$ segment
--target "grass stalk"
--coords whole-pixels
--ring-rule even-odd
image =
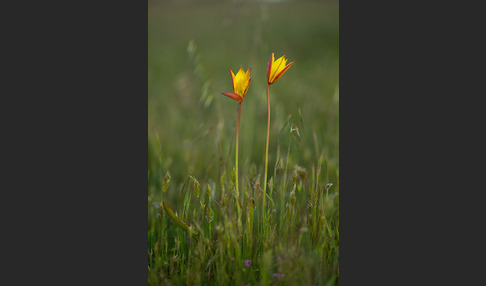
[[[281,222],[283,222],[284,214],[284,204],[286,185],[287,176],[288,164],[290,156],[291,142],[291,137],[289,140],[289,143],[287,155],[285,165],[284,177],[282,185],[283,185],[281,193]]]

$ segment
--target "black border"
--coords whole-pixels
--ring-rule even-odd
[[[9,171],[2,189],[9,196],[2,199],[3,205],[12,208],[3,216],[9,223],[4,225],[2,245],[9,250],[1,256],[9,262],[2,280],[11,281],[57,282],[63,285],[86,285],[97,284],[120,285],[147,285],[147,101],[147,1],[109,1],[41,3],[20,2],[17,7],[6,7],[4,11],[10,15],[8,32],[3,34],[2,41],[8,50],[3,67],[8,73],[4,87],[9,91],[2,104],[6,125],[2,138],[8,145],[3,148],[12,157],[2,156]]]
[[[471,284],[480,274],[478,262],[470,260],[470,255],[477,252],[476,246],[483,245],[484,235],[477,235],[483,221],[476,221],[482,202],[474,193],[484,186],[481,173],[485,142],[483,138],[484,126],[483,105],[476,102],[484,93],[482,72],[470,67],[479,65],[478,59],[483,57],[485,48],[477,36],[482,33],[476,20],[483,19],[479,8],[451,4],[437,5],[431,1],[403,3],[382,1],[340,1],[340,285],[370,284],[374,285]]]

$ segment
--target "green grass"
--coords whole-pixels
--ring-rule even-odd
[[[148,285],[337,285],[339,276],[339,105],[338,1],[294,1],[274,3],[231,1],[149,1],[148,44],[148,145]],[[270,87],[271,118],[267,196],[264,211],[262,205],[267,112],[266,97],[266,66],[272,50],[277,58],[284,54],[288,60],[296,62],[282,78]],[[252,66],[252,81],[242,105],[239,148],[239,196],[235,188],[235,124],[237,103],[219,93],[232,91],[229,69],[238,70],[241,64],[245,70]]]

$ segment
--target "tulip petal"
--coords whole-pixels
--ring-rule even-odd
[[[277,74],[274,79],[273,82],[277,81],[287,70],[294,62],[292,62],[290,63]]]
[[[250,76],[250,72],[252,68],[248,68],[250,69],[246,72],[246,76],[249,80]]]
[[[249,77],[248,80],[247,85],[246,83],[246,88],[243,93],[243,99],[246,94],[249,87],[250,81],[251,81],[251,77]]]
[[[272,53],[267,66],[267,81],[270,85],[271,84],[271,80],[270,82],[271,77],[271,73],[272,65],[274,57],[274,52],[272,52]]]
[[[240,68],[238,72],[238,73],[240,76],[245,73],[241,65]]]
[[[235,85],[235,79],[234,81],[235,77],[235,76],[231,69],[229,69],[231,74],[232,80],[233,90],[235,91],[236,90]]]
[[[240,95],[243,99],[248,87],[248,78],[249,72],[247,72],[245,73],[241,66],[240,69],[236,75],[235,74],[234,83],[234,93]]]
[[[276,75],[280,72],[283,67],[285,67],[285,60],[284,56],[283,56],[279,58],[272,64],[272,68],[271,75],[272,73],[271,81],[273,82],[277,81],[275,79]]]
[[[222,93],[222,94],[235,100],[240,102],[244,99],[241,96],[235,93]]]

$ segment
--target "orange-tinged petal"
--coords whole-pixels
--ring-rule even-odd
[[[294,62],[289,63],[283,70],[282,70],[276,75],[273,81],[274,82],[278,80],[286,71]]]
[[[267,82],[270,84],[271,69],[274,57],[274,53],[272,52],[271,56],[267,65]]]
[[[235,100],[240,102],[241,101],[244,99],[239,95],[235,93],[222,93],[222,94],[231,98]]]
[[[244,91],[243,95],[242,95],[243,97],[243,99],[246,94],[249,87],[250,81],[251,81],[251,77],[249,77],[247,82],[246,89]]]
[[[273,82],[276,75],[281,69],[281,67],[284,67],[285,65],[283,56],[278,59],[272,64],[272,68],[271,72],[272,78],[271,76],[272,82]]]
[[[246,88],[245,87],[244,91],[242,95],[243,99],[246,94],[249,87],[249,86],[251,79],[250,73],[252,68],[249,68],[247,72],[245,73],[246,79],[246,84],[245,82]]]

